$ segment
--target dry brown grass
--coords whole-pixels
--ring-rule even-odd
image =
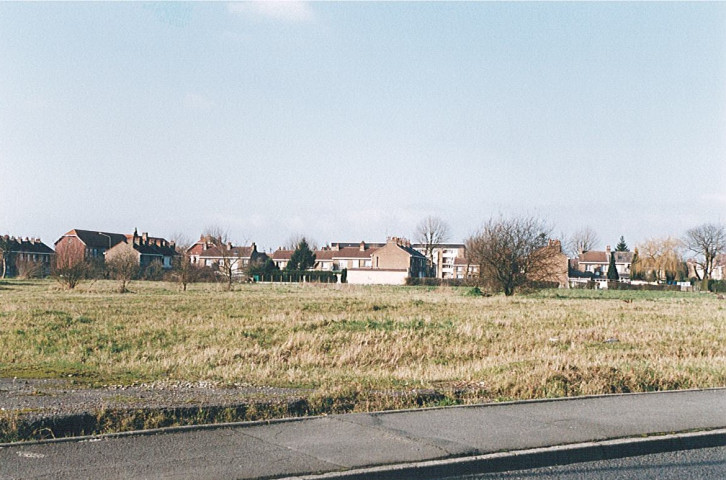
[[[136,282],[131,285],[132,294],[114,294],[115,283],[98,282],[73,292],[61,291],[50,281],[20,281],[0,284],[0,376],[68,377],[95,384],[167,380],[201,380],[258,385],[313,387],[322,398],[353,398],[353,409],[397,407],[396,400],[375,400],[380,392],[431,389],[449,393],[454,402],[496,399],[526,399],[556,396],[726,386],[726,303],[710,295],[650,292],[546,291],[524,297],[470,297],[457,288],[363,287],[332,285],[242,285],[227,293],[214,285],[194,285],[184,294],[173,284]]]

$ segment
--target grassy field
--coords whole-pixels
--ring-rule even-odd
[[[352,398],[351,410],[408,406],[392,391],[435,390],[453,403],[724,386],[726,382],[726,302],[708,294],[661,292],[550,290],[507,298],[470,296],[467,288],[387,287],[332,285],[240,285],[228,293],[216,285],[198,284],[181,293],[175,284],[133,282],[130,294],[117,294],[114,282],[83,284],[74,291],[63,291],[49,281],[6,281],[0,284],[0,377],[69,378],[91,385],[118,384],[171,380],[309,388],[328,398]]]

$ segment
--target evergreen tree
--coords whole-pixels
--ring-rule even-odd
[[[316,259],[315,255],[310,248],[304,237],[299,243],[297,247],[291,256],[290,260],[285,268],[290,271],[303,271],[313,267]]]
[[[625,241],[623,236],[621,236],[619,242],[616,246],[615,251],[620,252],[629,252],[629,249]]]
[[[615,255],[613,251],[611,254],[610,261],[607,274],[607,279],[615,281],[619,280],[619,275],[616,267],[615,260]]]
[[[265,275],[271,275],[275,273],[280,271],[277,266],[271,258],[267,258],[264,262],[257,261],[250,265],[248,269],[248,273],[251,277],[256,275],[261,277]]]

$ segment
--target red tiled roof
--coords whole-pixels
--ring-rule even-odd
[[[337,251],[333,251],[333,258],[347,259],[351,259],[370,258],[373,253],[379,248],[377,247],[369,247],[364,250],[360,250],[359,245],[354,247],[344,247]]]
[[[581,263],[608,263],[609,260],[605,251],[588,251],[583,253],[578,256],[578,261]]]
[[[594,263],[607,264],[610,260],[607,251],[588,251],[579,255],[577,259],[579,263]],[[619,264],[624,263],[632,263],[633,252],[613,252],[615,255],[615,262]]]
[[[274,260],[288,260],[292,257],[293,250],[284,250],[280,249],[272,253],[271,258]]]
[[[239,257],[244,258],[251,257],[254,248],[250,246],[240,246],[232,247],[229,249],[220,249],[220,247],[215,246],[211,246],[199,254],[200,257],[210,257],[214,258],[231,257]]]
[[[318,250],[314,251],[315,257],[317,261],[324,260],[331,260],[335,257],[337,252],[327,249],[323,249],[325,250]]]

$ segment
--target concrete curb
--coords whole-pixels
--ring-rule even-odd
[[[510,471],[603,460],[623,458],[650,454],[715,447],[726,446],[726,429],[670,434],[657,436],[625,438],[516,451],[504,452],[460,458],[381,466],[315,475],[288,477],[282,480],[315,480],[402,479],[440,479],[445,477]]]

